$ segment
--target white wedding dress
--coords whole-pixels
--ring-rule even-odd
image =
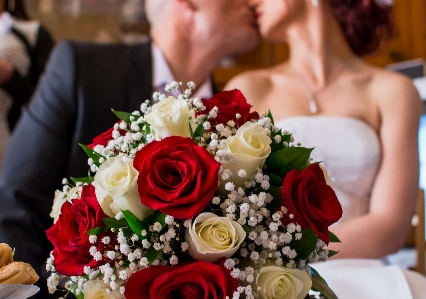
[[[333,187],[342,206],[343,216],[340,221],[344,221],[368,213],[370,193],[380,161],[381,153],[380,143],[376,134],[370,126],[358,119],[338,116],[298,116],[283,119],[276,122],[276,126],[292,133],[295,143],[301,143],[302,147],[314,148],[311,155],[312,158],[326,168],[333,183]]]
[[[343,216],[340,222],[368,213],[370,195],[379,165],[381,157],[381,146],[376,132],[366,123],[359,119],[340,116],[317,116],[298,116],[285,118],[275,122],[275,126],[291,132],[295,143],[300,143],[302,147],[313,148],[311,156],[314,160],[320,162],[327,170],[332,180],[334,189],[343,209]],[[386,265],[378,260],[352,259],[340,259],[312,265],[326,280],[329,285],[340,299],[375,299],[379,298],[394,299],[415,299],[426,298],[426,278],[411,271],[404,271],[397,267]]]

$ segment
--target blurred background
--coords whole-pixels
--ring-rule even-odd
[[[73,39],[100,42],[122,42],[130,33],[139,38],[147,35],[149,28],[144,13],[143,4],[144,0],[25,0],[26,7],[30,17],[41,21],[49,30],[57,42],[63,39]]]

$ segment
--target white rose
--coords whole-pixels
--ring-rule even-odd
[[[319,164],[319,167],[322,169],[326,183],[331,187],[333,187],[333,182],[326,168],[321,164]]]
[[[114,290],[110,292],[106,290],[111,288],[102,281],[90,280],[89,281],[85,283],[84,290],[84,298],[87,299],[125,299],[125,296],[118,291],[119,290]]]
[[[51,213],[49,215],[54,221],[55,224],[58,219],[61,212],[61,208],[64,203],[68,200],[71,199],[76,196],[79,198],[82,190],[82,187],[72,187],[66,192],[58,190],[55,191],[54,201],[52,207]]]
[[[95,176],[93,184],[98,202],[99,202],[103,210],[108,216],[113,217],[119,212],[123,210],[130,210],[137,218],[141,220],[151,212],[151,209],[145,206],[141,202],[137,186],[138,171],[132,166],[133,160],[122,156],[108,158],[103,164],[101,164]]]
[[[245,181],[249,179],[264,163],[271,152],[271,146],[270,148],[271,141],[270,137],[266,134],[265,129],[256,123],[246,122],[237,131],[235,135],[228,137],[227,142],[228,161],[222,161],[223,169],[229,169],[233,175],[231,179],[235,186],[235,188],[241,187]],[[246,177],[239,177],[237,174],[240,169],[244,169],[246,172]],[[221,179],[221,185],[224,185],[223,181]]]
[[[227,217],[219,217],[212,213],[201,213],[186,230],[185,235],[185,241],[190,245],[188,250],[192,258],[198,260],[212,262],[224,257],[229,258],[237,251],[240,245],[244,240],[246,236],[246,233],[240,224],[231,220]]]
[[[273,298],[282,299],[302,299],[306,297],[312,285],[312,282],[308,274],[304,271],[296,269],[291,269],[275,266],[266,266],[260,269],[260,272],[256,278],[256,283],[259,289],[260,287],[259,294],[261,299],[269,299]]]
[[[145,120],[152,127],[158,141],[169,136],[173,136],[190,137],[189,122],[189,110],[187,102],[182,99],[177,99],[174,97],[168,97],[153,105],[150,113],[145,116]]]

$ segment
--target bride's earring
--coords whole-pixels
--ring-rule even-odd
[[[311,0],[312,6],[316,7],[317,5],[318,7],[318,0]]]

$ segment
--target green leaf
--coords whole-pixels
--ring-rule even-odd
[[[81,146],[88,156],[88,157],[92,159],[95,165],[99,167],[100,165],[99,159],[101,158],[105,158],[103,156],[91,149],[85,145],[79,143],[80,147]]]
[[[144,143],[148,143],[146,141],[147,135],[151,133],[151,129],[150,125],[143,125],[141,129],[145,129],[146,130],[142,130],[140,131],[145,133],[143,135]]]
[[[110,229],[113,228],[117,229],[120,228],[127,227],[127,224],[125,220],[123,219],[117,220],[114,218],[102,218],[103,223]]]
[[[192,136],[193,136],[192,139],[194,139],[198,137],[202,137],[202,136],[204,133],[204,128],[202,124],[199,124],[194,132]]]
[[[329,299],[339,299],[336,295],[330,288],[327,284],[326,282],[315,269],[311,266],[312,282],[312,289],[318,291],[324,296]]]
[[[148,225],[152,225],[154,220],[155,214],[156,212],[154,211],[150,213],[142,220],[143,222],[144,223]]]
[[[87,177],[83,177],[77,178],[71,177],[71,179],[75,185],[78,182],[90,184],[94,181],[94,177],[89,176]]]
[[[273,199],[267,206],[271,213],[272,214],[276,212],[281,202],[280,196],[281,192],[281,187],[272,186],[272,184],[267,191],[272,195]]]
[[[142,236],[141,231],[144,230],[148,231],[148,226],[136,217],[131,211],[127,210],[123,211],[122,212],[128,224],[134,233],[135,234],[138,236],[140,240],[148,238],[146,236],[144,237]]]
[[[130,123],[131,123],[130,117],[132,116],[136,118],[139,116],[135,115],[134,115],[131,113],[119,111],[114,111],[116,110],[111,109],[114,114],[121,120],[129,124]]]
[[[269,108],[268,110],[267,117],[269,117],[271,120],[271,122],[274,126],[274,120],[271,112]]]
[[[108,228],[104,227],[97,227],[87,231],[86,233],[89,235],[98,235],[108,230]]]
[[[289,247],[293,249],[297,252],[296,260],[299,260],[308,258],[311,253],[315,250],[317,241],[317,236],[315,232],[311,229],[302,229],[301,234],[302,232],[302,237],[300,240],[296,240],[293,236],[293,240],[290,242]]]
[[[80,295],[77,295],[76,292],[77,287],[78,286],[74,287],[71,289],[71,293],[77,298],[75,299],[84,299],[84,293],[80,293]]]
[[[150,247],[146,253],[146,256],[148,260],[149,265],[151,265],[158,257],[160,253],[160,251],[155,250],[152,246],[151,249]]]
[[[140,141],[144,144],[147,144],[147,138],[145,134],[143,134]]]
[[[242,225],[243,230],[248,234],[252,231],[251,230],[249,226],[247,225]]]
[[[270,184],[273,186],[280,187],[282,187],[283,183],[283,178],[275,174],[271,173],[265,173],[265,175],[269,176],[270,180]]]
[[[341,243],[340,239],[333,233],[330,231],[329,230],[330,242],[339,243]]]
[[[281,177],[285,177],[288,172],[293,169],[300,171],[306,167],[310,157],[313,148],[295,147],[288,147],[280,150],[270,155],[266,160],[267,171]]]
[[[289,143],[291,139],[291,134],[284,134],[282,133],[282,129],[279,129],[279,131],[275,133],[276,132],[271,132],[271,137],[272,143],[270,144],[271,148],[271,154],[276,152],[284,148],[286,148],[288,147],[284,145],[284,141],[285,142]],[[281,136],[281,138],[280,142],[277,143],[275,140],[275,136]]]
[[[329,258],[337,254],[338,252],[339,251],[329,250],[328,253],[328,258]]]
[[[121,230],[123,234],[126,238],[130,239],[134,234],[133,230],[129,227],[124,227],[122,228],[121,229]]]

